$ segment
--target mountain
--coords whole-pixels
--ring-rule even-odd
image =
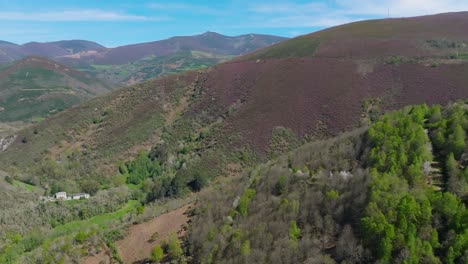
[[[72,225],[76,219],[87,221],[97,214],[115,209],[117,203],[125,211],[128,204],[136,212],[135,199],[146,206],[169,198],[194,197],[188,193],[198,193],[203,205],[194,210],[199,226],[194,229],[190,251],[196,260],[210,262],[267,262],[272,259],[295,263],[341,261],[355,253],[359,259],[347,259],[352,263],[405,261],[408,255],[417,256],[412,262],[439,263],[434,254],[449,262],[463,262],[463,252],[466,248],[466,211],[458,198],[447,192],[435,192],[432,188],[440,187],[441,175],[426,179],[421,176],[421,171],[433,157],[427,153],[434,142],[435,156],[451,166],[435,164],[433,172],[455,171],[452,186],[458,192],[457,183],[465,149],[468,66],[466,26],[468,22],[467,12],[409,18],[374,20],[347,24],[296,38],[208,68],[168,75],[117,90],[56,114],[9,137],[6,150],[0,153],[0,166],[16,179],[41,187],[48,196],[59,190],[70,192],[104,193],[114,198],[105,200],[99,197],[87,203],[59,207],[40,204],[35,211],[22,207],[21,212],[33,212],[37,217],[16,219],[11,212],[4,213],[5,223],[22,223],[2,226],[1,232],[7,233],[11,229],[26,236],[0,254],[0,260],[26,252],[29,259],[64,257],[63,248],[75,248],[101,239],[84,239]],[[112,248],[122,229],[114,219],[125,219],[120,216],[110,219],[112,227],[101,234]],[[429,104],[401,110],[398,114],[381,117],[383,113],[413,104]],[[354,233],[362,218],[369,228]],[[70,247],[58,247],[53,241],[70,241]],[[43,226],[45,236],[29,232]],[[290,152],[305,143],[316,141],[297,152]],[[67,257],[79,259],[75,250],[69,250]],[[202,188],[211,185],[216,192],[206,193]],[[445,104],[461,100],[442,109],[433,104]],[[365,240],[361,248],[353,233]],[[90,225],[89,236],[96,235],[95,229]],[[243,169],[252,167],[252,172],[243,175]],[[26,246],[28,241],[40,241],[32,246]],[[351,175],[357,176],[350,181],[344,180]],[[128,224],[136,222],[130,215]]]
[[[111,49],[99,56],[93,56],[95,64],[124,64],[151,56],[163,56],[176,53],[182,51],[198,51],[222,55],[241,55],[255,50],[259,48],[268,46],[286,39],[287,38],[266,35],[252,34],[231,37],[212,32],[207,32],[199,35],[191,36],[174,37],[164,40],[139,44],[123,46]]]
[[[16,44],[4,41],[0,41],[0,62],[1,64],[11,62],[21,58],[24,56],[24,52],[21,50],[21,46],[20,46]]]
[[[109,91],[110,87],[100,81],[81,72],[72,69],[53,61],[40,57],[33,56],[25,58],[12,64],[0,68],[0,122],[23,121],[34,119],[41,119],[92,97]]]
[[[96,51],[97,52],[106,50],[105,47],[93,42],[82,40],[70,40],[66,41],[62,41],[42,43],[36,42],[30,42],[22,45],[22,50],[25,54],[30,55],[35,55],[50,58],[55,58],[74,54],[82,52]]]
[[[0,42],[0,63],[11,62],[29,55],[47,57],[68,66],[85,72],[115,85],[127,85],[159,76],[163,74],[179,72],[184,70],[201,68],[214,65],[232,58],[282,41],[287,38],[257,34],[250,34],[232,37],[212,32],[207,32],[199,35],[175,37],[159,41],[129,45],[113,48],[107,48],[94,42],[82,40],[70,40],[44,43],[32,42],[21,45],[5,42]]]
[[[46,57],[50,59],[71,54],[88,51],[101,51],[107,48],[96,43],[82,40],[68,40],[68,41],[46,42],[48,43],[31,42],[21,45],[16,44],[4,41],[0,41],[0,63],[8,63],[31,55],[36,56]]]
[[[262,156],[274,151],[272,145],[278,132],[281,136],[289,134],[302,138],[319,138],[324,136],[335,135],[385,111],[412,104],[425,103],[444,103],[468,97],[466,86],[468,73],[468,61],[465,55],[468,38],[463,29],[468,21],[468,13],[453,13],[410,18],[375,20],[348,24],[289,40],[238,59],[201,71],[192,71],[179,75],[174,75],[129,87],[56,115],[36,127],[45,134],[33,135],[30,130],[23,130],[19,136],[32,139],[26,145],[19,141],[0,156],[0,163],[21,157],[25,166],[46,151],[56,147],[56,142],[66,138],[53,128],[60,127],[64,130],[75,130],[76,138],[68,139],[71,145],[78,140],[86,143],[89,152],[109,161],[128,158],[137,149],[148,149],[161,141],[164,126],[174,126],[175,132],[164,128],[165,133],[174,133],[178,136],[215,126],[212,136],[202,140],[205,147],[213,142],[222,147],[234,145],[239,149],[246,147]],[[343,55],[342,42],[354,43],[348,50],[358,58]],[[198,124],[183,128],[188,132],[179,131],[179,125],[190,122]],[[456,43],[436,48],[426,43]],[[387,47],[383,44],[396,42],[401,44]],[[96,118],[100,121],[98,127],[92,122]],[[277,128],[283,128],[289,132],[285,134]],[[178,122],[172,123],[177,116]],[[452,54],[456,48],[458,54]],[[406,35],[408,42],[403,42]],[[409,50],[417,51],[414,55]]]

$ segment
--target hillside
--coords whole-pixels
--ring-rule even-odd
[[[400,56],[407,58],[442,57],[442,58],[463,56],[468,53],[468,37],[464,30],[468,25],[468,12],[460,12],[408,18],[396,18],[364,21],[356,22],[323,30],[296,38],[290,41],[278,44],[273,47],[257,51],[242,58],[247,60],[277,58],[304,57],[327,58],[360,59],[370,59],[383,58],[391,56]]]
[[[193,257],[200,263],[465,263],[468,259],[468,211],[465,206],[468,201],[468,178],[466,136],[468,129],[468,113],[465,102],[444,107],[423,105],[408,107],[385,115],[373,122],[369,128],[363,127],[330,139],[308,143],[281,157],[259,165],[232,184],[227,184],[208,193],[201,199],[193,220],[189,245]]]
[[[47,59],[39,57],[28,57],[0,69],[0,122],[24,121],[34,119],[42,119],[50,115],[95,96],[109,91],[110,87],[94,78],[81,72],[72,69]]]
[[[335,135],[344,130],[354,127],[367,118],[372,118],[383,111],[400,108],[405,105],[423,103],[444,103],[468,97],[467,81],[468,71],[468,61],[463,58],[443,59],[436,57],[418,59],[411,57],[389,57],[377,58],[371,60],[355,59],[311,57],[232,61],[201,71],[194,71],[167,77],[130,87],[64,112],[51,118],[35,128],[45,133],[32,134],[32,130],[22,131],[19,138],[25,137],[31,140],[26,144],[19,141],[6,152],[0,155],[0,162],[10,164],[8,160],[20,158],[25,166],[38,157],[48,157],[47,151],[55,153],[58,147],[62,151],[83,142],[91,153],[104,158],[112,163],[117,159],[127,159],[138,149],[147,149],[159,143],[163,126],[174,128],[164,128],[165,134],[173,134],[175,142],[183,141],[186,131],[197,134],[200,129],[216,128],[211,130],[212,135],[200,140],[201,148],[212,148],[212,144],[219,146],[236,145],[239,150],[247,147],[261,156],[275,151],[272,143],[275,139],[278,128],[283,127],[297,138],[319,138],[324,136]],[[465,12],[407,19],[398,19],[363,22],[368,30],[380,28],[381,23],[394,23],[404,30],[401,24],[407,22],[423,24],[432,21],[443,21],[463,18],[468,21]],[[431,32],[429,23],[426,28],[429,39],[445,38],[446,34],[436,37],[439,31]],[[456,26],[464,23],[451,23],[446,32],[457,32]],[[288,45],[304,38],[299,37],[279,45]],[[291,51],[303,52],[300,46]],[[331,33],[339,31],[338,27],[330,29]],[[278,49],[274,46],[261,52]],[[355,24],[341,26],[343,30]],[[107,151],[115,147],[120,151]],[[396,55],[400,49],[392,49]],[[99,123],[95,124],[92,119],[98,119]],[[319,34],[328,34],[326,29]],[[368,49],[364,45],[362,52]]]
[[[37,225],[22,217],[20,227],[14,224],[16,219],[8,212],[3,215],[5,241],[14,241],[0,256],[14,263],[21,256],[24,262],[34,259],[47,263],[71,257],[75,262],[85,255],[91,255],[104,239],[109,248],[109,256],[118,260],[114,242],[122,238],[121,225],[133,223],[145,206],[201,195],[184,255],[209,263],[268,263],[277,261],[283,263],[386,262],[431,263],[464,263],[466,259],[466,207],[462,199],[466,199],[466,157],[468,58],[464,52],[467,12],[413,18],[376,20],[348,24],[294,39],[209,68],[169,75],[120,89],[61,112],[17,133],[14,143],[0,154],[0,166],[15,179],[41,187],[48,196],[57,191],[96,193],[97,198],[84,203],[37,206]],[[73,227],[74,221],[86,226],[102,213],[111,214],[110,221],[120,216],[107,230],[102,221],[81,231]],[[344,56],[339,43],[353,39],[352,53],[360,56]],[[373,43],[390,43],[397,38],[401,45],[372,49]],[[385,33],[378,37],[364,38],[364,32]],[[7,237],[9,229],[19,233],[20,239]],[[247,175],[242,170],[262,164]],[[437,48],[425,46],[420,43],[436,43]],[[40,226],[43,233],[29,233]],[[382,23],[388,24],[389,31],[382,30]],[[330,45],[322,44],[330,34]],[[68,244],[63,254],[59,245]],[[417,37],[413,35],[415,24],[418,30]],[[315,35],[324,36],[317,42]],[[325,49],[327,56],[319,56]]]

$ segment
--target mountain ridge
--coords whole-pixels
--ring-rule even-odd
[[[173,41],[183,41],[190,50],[194,50],[196,46],[203,51],[213,51],[209,48],[210,43],[201,43],[209,47],[206,48],[195,40],[210,37],[216,40],[235,39],[241,39],[247,36],[252,36],[260,39],[258,44],[254,43],[250,46],[246,47],[246,52],[260,47],[284,40],[287,38],[269,35],[259,34],[248,34],[237,36],[226,36],[218,33],[214,34],[202,34],[190,36],[178,36],[156,41],[124,45],[112,48],[108,48],[95,42],[86,40],[64,40],[48,42],[29,42],[21,45],[4,41],[0,42],[0,63],[10,62],[28,55],[35,55],[60,60],[60,58],[75,57],[82,53],[82,55],[87,55],[88,59],[92,60],[92,63],[105,64],[109,62],[123,64],[146,57],[146,56],[155,55],[159,56],[173,53],[168,46]],[[119,54],[119,51],[130,52],[130,58],[124,59],[113,58],[114,54]],[[240,52],[235,49],[217,49],[223,54],[236,55],[231,52]],[[1,45],[8,45],[11,50],[3,50]],[[10,52],[15,55],[9,55]]]

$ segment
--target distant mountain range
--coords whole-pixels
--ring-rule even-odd
[[[107,48],[97,43],[84,40],[65,40],[61,41],[40,43],[41,42],[31,42],[21,45],[16,44],[4,41],[0,41],[0,63],[11,62],[22,58],[26,56],[33,55],[45,57],[64,62],[76,60],[79,61],[84,61],[91,64],[106,65],[125,64],[151,56],[164,56],[183,51],[198,51],[222,55],[239,55],[251,52],[257,49],[277,43],[287,38],[268,35],[254,34],[250,34],[232,37],[223,35],[213,32],[207,32],[199,35],[189,36],[178,36],[163,40],[145,43],[127,45],[114,48]]]
[[[125,85],[156,77],[162,74],[179,72],[184,70],[210,66],[232,58],[282,41],[287,38],[275,36],[255,34],[250,34],[232,37],[212,32],[207,32],[201,35],[173,37],[165,40],[129,45],[113,48],[107,48],[94,42],[83,40],[68,40],[42,43],[32,42],[20,45],[0,40],[0,64],[12,62],[27,56],[39,56],[54,60],[70,67],[86,72],[112,84]]]

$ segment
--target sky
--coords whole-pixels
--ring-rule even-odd
[[[113,0],[32,0],[28,1],[16,0],[0,0],[0,40],[21,44],[32,41],[42,42],[75,39],[84,39],[94,41],[108,47],[159,40],[174,36],[193,35],[211,31],[231,36],[252,33],[269,34],[290,37],[305,34],[329,27],[360,20],[391,17],[405,17],[457,11],[468,11],[468,0],[297,0],[287,0],[283,1],[271,0],[238,0],[228,1],[200,0],[196,1],[184,0],[165,1]]]

